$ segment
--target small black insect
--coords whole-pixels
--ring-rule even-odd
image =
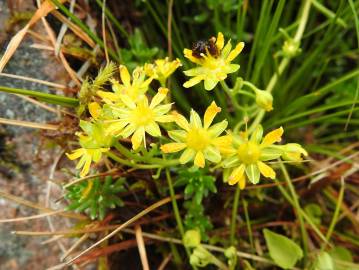
[[[209,54],[215,57],[217,57],[219,53],[217,47],[215,43],[216,39],[216,38],[213,37],[208,40],[209,41],[200,40],[194,43],[192,47],[192,55],[197,58],[202,58],[202,54],[207,54],[207,50]]]

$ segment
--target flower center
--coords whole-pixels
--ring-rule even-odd
[[[219,57],[220,58],[211,57],[213,56],[207,56],[209,57],[205,59],[203,63],[203,66],[209,69],[214,70],[221,70],[221,69],[224,65],[223,59]]]
[[[261,154],[259,145],[255,143],[251,142],[247,142],[239,146],[237,153],[239,160],[245,164],[252,164],[257,162],[260,157]]]
[[[210,143],[210,138],[207,132],[207,131],[202,128],[193,128],[187,133],[186,142],[188,147],[193,149],[197,151],[201,151],[205,149]]]
[[[153,112],[149,107],[145,106],[139,106],[133,111],[132,116],[132,120],[135,125],[140,126],[145,126],[148,124],[149,124],[154,121],[154,117]]]

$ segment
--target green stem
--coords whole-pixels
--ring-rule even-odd
[[[32,97],[37,98],[42,101],[52,104],[60,105],[70,107],[76,107],[79,103],[78,99],[74,98],[66,97],[53,94],[44,93],[39,91],[30,90],[15,88],[8,87],[4,86],[0,86],[0,92],[4,92],[13,94],[17,94],[24,95]]]
[[[277,73],[276,73],[272,76],[270,81],[266,89],[266,92],[267,90],[270,94],[272,92],[275,85],[276,84],[279,77],[283,72],[290,61],[289,58],[284,58],[281,62],[278,69]],[[248,130],[250,134],[252,132],[253,132],[256,127],[260,124],[265,114],[265,110],[261,109],[258,114],[254,121],[252,123]]]
[[[249,238],[249,240],[251,247],[253,254],[255,250],[253,238],[253,234],[251,224],[251,222],[248,211],[248,202],[246,200],[242,199],[242,202],[244,210],[246,224]]]
[[[341,187],[338,198],[336,206],[333,217],[327,232],[326,237],[326,238],[329,243],[329,241],[333,232],[339,216],[340,210],[342,204],[345,188],[344,181],[342,178],[341,183]],[[326,243],[323,248],[323,250],[326,246]]]
[[[140,156],[133,153],[117,141],[118,142],[115,142],[114,146],[121,154],[130,159],[135,160],[140,162],[144,162],[150,165],[159,165],[155,168],[171,167],[179,164],[179,160],[165,160],[161,158],[152,158]]]
[[[303,9],[299,25],[294,38],[294,41],[299,43],[303,35],[304,31],[306,25],[308,20],[311,3],[311,0],[306,0],[304,3]],[[290,62],[290,58],[286,57],[288,58],[283,58],[280,64],[279,65],[278,70],[271,78],[266,88],[266,91],[270,93],[272,92],[278,80],[278,79],[284,71],[287,66]],[[252,123],[249,129],[249,133],[253,132],[259,123],[260,124],[265,114],[265,110],[262,109],[258,114],[255,119]]]
[[[305,211],[300,208],[299,211],[308,224],[310,225],[313,230],[319,237],[322,241],[328,243],[325,237],[315,224],[313,222],[311,218],[307,215]],[[274,179],[275,182],[278,188],[286,200],[294,207],[295,207],[295,204],[293,200],[286,190],[282,185],[277,179]]]
[[[169,169],[166,169],[166,176],[170,194],[172,200],[172,204],[174,212],[175,217],[179,231],[182,237],[184,236],[184,229],[181,217],[179,211],[179,210],[175,196],[175,194],[173,186],[172,179],[170,174]]]
[[[222,87],[231,100],[232,103],[235,108],[235,109],[243,111],[243,108],[241,107],[236,99],[235,95],[234,90],[229,88],[225,81],[221,80],[220,83]],[[239,94],[239,91],[235,91],[238,92]]]
[[[177,201],[175,197],[175,193],[172,180],[169,169],[166,169],[166,177],[168,185],[174,213],[178,229],[181,235],[181,236],[183,240],[184,233],[184,229],[178,206]],[[190,250],[186,247],[185,246],[186,253],[189,259],[191,254]],[[195,270],[197,268],[193,266],[192,266]]]
[[[232,210],[231,222],[230,231],[230,244],[233,246],[235,246],[236,238],[235,239],[236,225],[236,220],[237,216],[238,208],[240,193],[240,187],[238,184],[237,186],[234,198],[234,202]]]
[[[224,97],[219,91],[219,89],[215,89],[214,91],[219,103],[219,106],[222,108],[223,112],[223,113],[225,117],[229,121],[231,117],[228,111],[228,109],[226,105],[227,103],[225,99],[225,95]],[[222,81],[221,82],[222,84]]]
[[[255,93],[257,89],[258,90],[259,90],[255,85],[248,81],[243,81],[242,84],[247,86],[253,90]]]
[[[283,162],[279,162],[280,167],[284,176],[286,182],[289,188],[293,201],[296,214],[299,220],[302,237],[302,239],[304,250],[304,258],[308,257],[307,256],[308,250],[308,237],[303,218],[301,212],[301,207],[295,190],[285,166]]]
[[[138,164],[134,162],[127,160],[121,158],[112,152],[110,151],[105,154],[110,158],[117,162],[127,166],[139,169],[154,169],[163,167],[161,165],[149,164]]]

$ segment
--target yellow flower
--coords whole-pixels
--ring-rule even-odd
[[[144,69],[147,76],[152,77],[160,82],[162,86],[164,86],[166,82],[166,80],[181,64],[180,60],[177,57],[177,59],[173,61],[169,61],[169,57],[167,57],[163,59],[159,59],[155,60],[155,64],[145,64]]]
[[[173,117],[170,115],[166,115],[171,108],[171,104],[158,105],[165,99],[168,92],[168,88],[159,88],[158,92],[152,99],[150,105],[146,96],[143,96],[135,102],[127,95],[120,95],[121,101],[123,102],[124,106],[112,106],[113,113],[120,119],[116,120],[104,121],[111,124],[106,129],[107,133],[117,136],[119,135],[126,138],[132,135],[131,140],[133,149],[135,150],[139,148],[142,143],[143,142],[146,147],[145,132],[155,137],[161,136],[161,132],[158,123],[169,122],[173,121]]]
[[[75,150],[70,154],[66,153],[67,157],[71,160],[80,159],[75,169],[83,168],[79,175],[82,177],[86,176],[90,170],[90,166],[92,161],[96,163],[101,159],[103,153],[108,152],[112,143],[112,136],[105,136],[104,131],[104,127],[101,122],[97,122],[93,123],[81,120],[80,123],[80,127],[85,132],[79,132],[75,134],[79,137],[79,142],[82,147]],[[98,103],[90,103],[89,106],[89,110],[93,117],[98,114],[100,109]]]
[[[283,128],[281,128],[274,130],[269,133],[262,139],[263,131],[262,127],[260,125],[253,133],[249,139],[245,132],[242,137],[234,137],[233,142],[234,148],[232,152],[234,154],[223,162],[223,166],[226,168],[234,168],[228,179],[228,183],[232,185],[239,183],[241,188],[245,188],[245,174],[250,182],[254,184],[258,183],[260,179],[260,174],[266,177],[273,179],[276,177],[275,171],[264,162],[266,161],[276,159],[280,157],[283,152],[280,148],[276,148],[273,144],[281,141],[281,137],[283,133]]]
[[[214,101],[207,109],[204,115],[203,126],[199,115],[193,110],[191,110],[189,123],[183,116],[175,112],[175,118],[174,120],[178,126],[184,130],[173,130],[168,132],[169,137],[176,142],[162,145],[161,150],[165,153],[170,153],[177,152],[184,150],[180,158],[180,163],[184,164],[194,159],[194,164],[199,167],[205,167],[205,159],[215,163],[221,162],[221,152],[226,149],[227,145],[231,145],[231,136],[228,135],[224,136],[219,136],[226,128],[229,123],[225,120],[211,126],[213,120],[217,113],[221,111],[221,108],[216,105]]]
[[[223,35],[220,31],[216,40],[212,45],[217,53],[213,54],[212,49],[210,50],[206,47],[206,53],[200,53],[200,57],[194,55],[192,50],[184,49],[184,56],[199,66],[190,70],[184,71],[185,75],[192,77],[194,77],[187,81],[182,85],[186,88],[188,88],[199,83],[203,80],[204,82],[204,88],[207,90],[212,90],[216,86],[218,82],[223,80],[227,78],[227,74],[229,74],[237,71],[241,67],[237,64],[230,64],[238,55],[242,50],[244,46],[244,42],[239,42],[233,50],[231,50],[232,47],[230,39],[224,47],[224,39]]]
[[[92,161],[96,163],[101,159],[102,153],[106,152],[110,149],[108,148],[88,149],[84,148],[80,148],[75,150],[70,154],[66,153],[67,157],[71,160],[74,160],[80,158],[79,162],[77,164],[76,169],[78,169],[82,168],[81,172],[80,173],[80,177],[83,177],[87,175],[90,169],[90,166]]]
[[[121,102],[120,95],[127,95],[134,101],[142,97],[146,93],[153,78],[151,77],[146,79],[146,74],[143,67],[136,67],[132,73],[132,81],[130,74],[128,70],[124,65],[120,65],[119,69],[120,71],[120,76],[122,83],[121,83],[114,79],[111,79],[112,87],[113,92],[97,91],[97,95],[101,97],[105,103],[110,104],[114,102]]]

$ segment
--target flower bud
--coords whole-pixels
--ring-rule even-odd
[[[300,44],[292,39],[289,39],[285,41],[282,47],[282,51],[284,56],[287,57],[291,58],[297,56],[301,51],[300,47],[299,46]]]
[[[282,146],[283,151],[282,158],[287,161],[298,162],[302,161],[302,155],[305,156],[309,155],[308,154],[306,150],[300,145],[295,143],[289,143],[287,144]]]
[[[261,108],[266,109],[264,110],[269,111],[273,110],[273,106],[272,108],[273,102],[273,98],[271,94],[269,92],[262,90],[257,89],[256,91],[255,89],[256,97],[256,104]]]
[[[190,257],[190,264],[196,266],[200,267],[204,267],[208,265],[209,264],[213,263],[213,255],[206,249],[200,245],[198,245],[193,251],[193,252]]]
[[[196,247],[199,245],[200,245],[201,240],[201,236],[199,231],[195,229],[190,230],[186,231],[183,238],[183,242],[184,246],[189,247]]]
[[[232,246],[228,248],[224,251],[224,255],[228,258],[232,258],[237,256],[236,252],[236,248],[233,246]]]

